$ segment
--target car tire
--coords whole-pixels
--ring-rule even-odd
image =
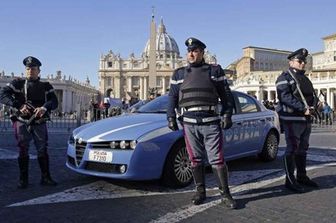
[[[278,151],[278,147],[279,141],[277,136],[275,132],[274,131],[270,131],[267,136],[262,150],[258,155],[259,158],[264,161],[272,161],[276,159]]]
[[[192,182],[193,178],[191,167],[191,165],[186,148],[185,144],[183,140],[181,140],[175,144],[172,148],[167,157],[164,168],[163,173],[163,178],[162,176],[163,183],[167,186],[175,188],[179,188],[187,186]]]

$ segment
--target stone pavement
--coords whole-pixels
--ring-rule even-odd
[[[53,176],[59,180],[60,185],[55,188],[43,188],[38,185],[39,175],[37,161],[32,160],[32,186],[24,193],[14,188],[17,181],[17,163],[15,159],[0,160],[0,222],[55,222],[171,222],[287,222],[291,223],[310,222],[335,222],[336,216],[336,149],[334,128],[315,126],[313,130],[314,134],[313,140],[320,139],[321,143],[313,146],[309,153],[315,156],[310,158],[308,164],[309,168],[308,175],[320,184],[320,188],[316,190],[310,190],[302,194],[294,194],[286,190],[283,185],[284,178],[280,156],[275,162],[265,163],[266,168],[280,170],[240,185],[230,185],[234,196],[239,201],[239,208],[235,210],[229,210],[219,204],[217,190],[210,190],[208,194],[209,198],[205,204],[197,207],[190,204],[190,198],[193,192],[177,193],[164,193],[152,196],[144,196],[115,199],[104,199],[92,201],[82,201],[33,205],[29,206],[5,207],[11,204],[49,195],[77,186],[85,185],[95,179],[73,173],[64,167],[64,161],[65,143],[69,134],[50,134],[50,150],[52,161],[52,168]],[[229,164],[230,170],[252,170],[256,166],[260,167],[260,163],[256,163],[254,159],[235,161]],[[10,135],[0,135],[0,157],[2,149],[14,151],[15,142]],[[87,217],[81,213],[93,213]],[[33,147],[30,152],[35,153]],[[131,187],[127,185],[124,189]]]

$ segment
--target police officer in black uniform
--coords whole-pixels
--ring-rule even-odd
[[[7,86],[3,88],[0,94],[0,102],[11,107],[13,112],[11,117],[19,149],[19,154],[18,161],[20,172],[20,180],[18,186],[20,188],[26,188],[28,185],[28,177],[29,155],[28,151],[30,142],[33,139],[37,151],[38,159],[41,171],[41,185],[49,185],[53,186],[57,184],[50,176],[49,167],[49,157],[47,151],[47,145],[48,137],[46,121],[48,120],[48,113],[52,110],[56,109],[58,105],[58,101],[53,88],[49,82],[42,82],[39,77],[41,62],[35,57],[30,56],[22,60],[26,70],[26,78],[24,79],[18,78],[7,84]]]
[[[203,56],[206,45],[196,38],[188,38],[185,43],[187,47],[188,51],[187,55],[188,65],[175,70],[171,79],[169,95],[169,101],[167,115],[168,123],[168,127],[174,131],[178,130],[176,118],[176,109],[180,115],[179,119],[182,123],[185,137],[186,146],[191,163],[194,180],[196,187],[196,193],[192,200],[193,204],[198,205],[203,203],[206,198],[205,179],[204,173],[205,155],[207,155],[209,162],[218,181],[220,191],[223,203],[230,208],[236,208],[236,202],[232,197],[228,185],[228,170],[223,155],[223,133],[222,129],[229,129],[232,125],[231,117],[233,110],[233,97],[223,71],[220,65],[212,65],[205,63]],[[217,112],[218,98],[220,98],[222,107],[220,113],[220,117]]]
[[[285,135],[287,145],[284,157],[284,168],[286,172],[286,179],[285,186],[290,190],[297,193],[301,193],[305,191],[304,186],[309,186],[314,188],[318,188],[318,184],[310,179],[307,175],[306,170],[306,164],[307,152],[309,145],[309,138],[311,133],[312,123],[312,116],[314,113],[314,107],[317,103],[318,100],[311,82],[305,74],[306,57],[308,56],[308,50],[303,48],[302,48],[295,51],[288,56],[289,62],[289,69],[281,74],[276,81],[276,87],[279,101],[279,105],[277,109]],[[295,166],[297,175],[295,179],[294,173]]]

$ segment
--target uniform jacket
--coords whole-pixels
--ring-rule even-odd
[[[53,89],[52,85],[48,82],[42,82],[39,78],[36,80],[32,80],[17,78],[9,83],[1,90],[0,95],[0,102],[13,108],[20,109],[23,104],[28,101],[35,107],[45,107],[49,111],[56,109],[58,105],[58,101]]]
[[[297,85],[295,81],[290,74],[289,71],[285,71],[277,78],[276,83],[276,88],[278,96],[279,103],[276,109],[279,114],[280,119],[284,121],[305,121],[307,120],[304,114],[305,106],[300,95],[297,90]],[[302,71],[297,71],[293,68],[289,68],[296,78],[300,85],[300,88],[305,97],[306,100],[309,106],[316,106],[317,98],[312,84],[310,80],[306,77]]]
[[[203,63],[202,68],[209,68],[209,74],[213,84],[213,86],[216,90],[220,99],[222,105],[222,109],[220,112],[221,116],[225,115],[226,116],[232,116],[233,109],[234,103],[233,97],[227,81],[223,70],[220,65],[212,65]],[[178,103],[179,99],[180,86],[183,82],[188,69],[190,68],[190,65],[175,70],[170,81],[169,100],[168,104],[167,117],[176,117],[175,109],[179,109]],[[210,114],[202,114],[201,112],[196,115],[205,117]],[[183,116],[189,116],[186,112]]]

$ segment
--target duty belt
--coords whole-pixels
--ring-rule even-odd
[[[209,117],[196,119],[192,118],[183,117],[183,122],[192,123],[196,123],[194,124],[201,123],[206,123],[215,121],[220,120],[220,117],[219,116],[215,116],[213,117]]]
[[[216,110],[216,106],[199,106],[195,107],[185,108],[185,111],[189,111],[187,112],[192,111],[214,111]]]

